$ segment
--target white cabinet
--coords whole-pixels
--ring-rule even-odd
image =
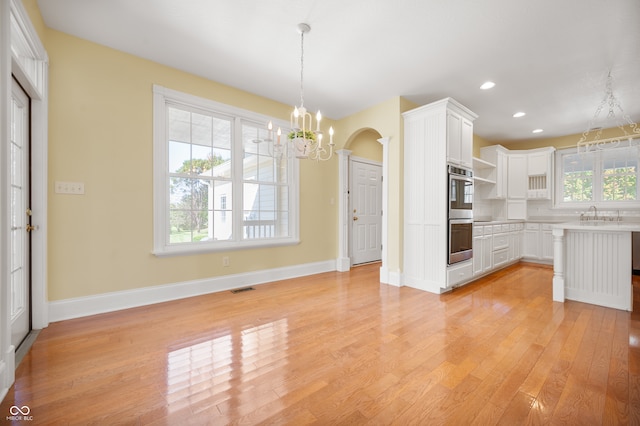
[[[539,235],[540,225],[537,223],[526,223],[524,229],[523,257],[528,258],[538,259],[540,257],[539,246]]]
[[[466,261],[452,265],[447,268],[447,286],[452,287],[457,285],[471,280],[473,276],[472,263],[471,261]]]
[[[541,148],[543,149],[532,150],[527,153],[527,199],[551,199],[553,180],[553,156],[554,148]]]
[[[541,263],[553,263],[553,241],[552,230],[553,224],[547,223],[526,223],[525,226],[524,232],[523,257],[531,261]]]
[[[510,263],[517,261],[521,258],[521,247],[523,223],[513,223],[509,224],[503,223],[504,224],[486,225],[474,225],[473,256],[473,275],[477,277],[505,266]]]
[[[527,156],[524,154],[508,154],[508,189],[507,191],[509,199],[526,199],[527,183]]]
[[[510,228],[509,237],[510,241],[509,246],[509,260],[511,261],[520,260],[521,256],[522,249],[521,248],[523,225],[522,223],[518,223],[514,224],[510,224]]]
[[[485,235],[482,240],[482,254],[481,252],[482,260],[482,273],[487,273],[493,269],[493,259],[492,254],[493,250],[492,245],[492,235]]]
[[[554,256],[553,245],[552,224],[542,224],[541,229],[541,259],[547,261],[553,261]]]
[[[472,156],[473,152],[473,125],[472,120],[466,118],[462,115],[450,109],[447,113],[447,162],[469,168],[473,166]]]
[[[473,272],[472,261],[464,262],[469,269],[462,268],[458,263],[452,267],[447,267],[448,237],[447,208],[447,161],[470,168],[472,167],[472,122],[478,116],[450,97],[403,113],[404,127],[404,186],[403,249],[402,280],[404,285],[435,293],[441,293],[448,290],[450,286],[462,283],[461,279],[471,279]]]
[[[473,275],[475,276],[481,274],[483,270],[482,261],[482,245],[483,235],[476,235],[475,227],[474,226],[473,249],[473,256],[472,260],[473,266]]]
[[[527,171],[529,176],[542,175],[547,174],[549,167],[549,154],[546,152],[532,152],[527,155],[527,162],[528,160]]]

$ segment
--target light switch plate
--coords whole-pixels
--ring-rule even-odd
[[[84,183],[80,182],[69,182],[55,181],[55,192],[61,194],[83,195],[85,192],[84,187]]]

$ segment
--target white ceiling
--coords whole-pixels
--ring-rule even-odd
[[[51,28],[148,59],[291,105],[299,103],[300,69],[300,39],[296,24],[305,22],[312,26],[304,41],[304,105],[311,110],[321,109],[324,116],[340,119],[398,95],[421,105],[451,96],[479,115],[474,125],[476,134],[493,141],[528,139],[566,135],[585,131],[604,95],[606,74],[612,72],[614,93],[625,112],[636,122],[640,121],[640,0],[180,0],[37,0],[45,22]],[[493,80],[497,87],[486,92],[478,89],[485,80]],[[511,118],[517,110],[528,113],[524,118]],[[545,132],[534,136],[530,131],[542,127]]]

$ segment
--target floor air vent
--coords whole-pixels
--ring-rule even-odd
[[[231,290],[231,292],[235,294],[238,293],[255,290],[253,287],[244,287],[246,288],[242,288]]]

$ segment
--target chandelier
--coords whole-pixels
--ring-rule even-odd
[[[334,127],[329,127],[329,143],[323,143],[323,133],[320,128],[322,116],[319,110],[315,116],[315,122],[312,115],[307,110],[304,105],[304,35],[310,31],[310,26],[305,23],[299,23],[298,28],[301,37],[300,78],[300,106],[295,106],[290,116],[290,128],[283,140],[282,130],[278,128],[274,136],[273,122],[268,123],[268,136],[267,140],[270,144],[269,151],[273,157],[292,156],[301,159],[309,159],[319,161],[325,161],[331,158],[335,145],[333,141]]]
[[[630,145],[633,139],[640,137],[640,127],[625,113],[617,99],[613,93],[611,72],[609,72],[607,77],[604,97],[598,106],[593,117],[590,121],[587,130],[583,132],[581,137],[577,144],[578,153],[617,147],[622,140],[628,140]],[[623,135],[618,137],[608,138],[602,138],[603,127],[596,124],[602,111],[606,106],[609,110],[606,119],[608,124],[613,124],[622,131]],[[631,134],[627,129],[630,129]]]

